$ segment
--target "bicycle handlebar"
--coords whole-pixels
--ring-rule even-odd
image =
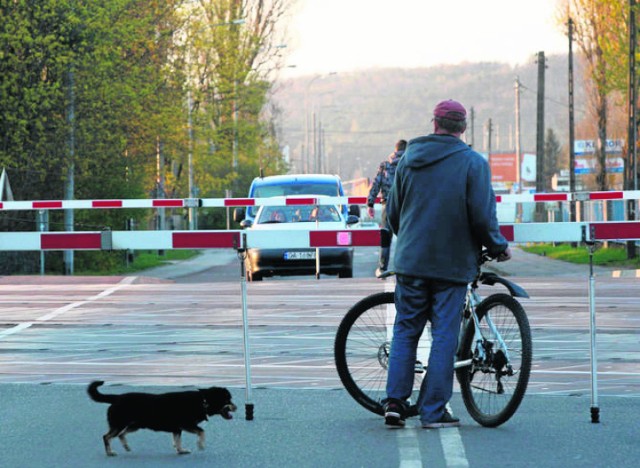
[[[491,256],[487,249],[482,249],[479,262],[479,266],[481,266],[485,263],[493,261],[498,257]],[[380,279],[384,279],[396,275],[395,271],[388,270],[383,272],[376,277]]]
[[[484,248],[481,252],[480,258],[479,265],[483,265],[484,263],[489,262],[495,260],[496,257],[494,257],[490,255],[488,250]]]

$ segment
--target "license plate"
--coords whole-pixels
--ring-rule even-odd
[[[315,251],[304,251],[302,252],[285,252],[284,257],[285,260],[313,260],[316,258]]]

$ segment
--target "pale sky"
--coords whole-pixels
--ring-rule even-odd
[[[283,77],[333,72],[340,72],[373,67],[404,67],[409,68],[466,62],[493,61],[507,62],[514,65],[533,61],[536,53],[543,50],[545,54],[566,53],[568,49],[568,38],[557,26],[554,18],[557,0],[297,0],[298,4],[291,15],[287,42],[287,59],[285,65],[296,65],[281,72]]]

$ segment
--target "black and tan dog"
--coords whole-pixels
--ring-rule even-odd
[[[181,440],[182,430],[198,435],[198,449],[204,449],[204,430],[197,425],[201,422],[207,420],[209,416],[219,414],[225,419],[232,419],[232,412],[237,409],[231,400],[231,394],[226,388],[214,387],[198,390],[156,394],[145,393],[105,394],[100,393],[97,388],[105,382],[95,381],[88,386],[88,394],[94,401],[111,404],[107,413],[109,430],[103,437],[106,453],[110,456],[116,456],[109,442],[115,437],[119,438],[125,450],[130,451],[125,435],[140,429],[147,429],[172,433],[175,448],[179,454],[191,453],[182,447]]]

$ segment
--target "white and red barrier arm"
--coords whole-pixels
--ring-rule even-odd
[[[185,249],[242,248],[242,231],[106,231],[88,232],[34,232],[0,233],[0,251],[40,251],[73,250],[160,250]]]
[[[56,210],[79,209],[105,209],[138,208],[154,209],[165,208],[208,208],[212,207],[227,208],[258,206],[274,206],[319,205],[366,204],[366,197],[322,197],[310,196],[305,198],[295,197],[240,198],[198,199],[142,199],[100,200],[47,200],[25,201],[0,201],[0,211]]]
[[[108,231],[76,232],[34,232],[0,233],[0,251],[44,251],[67,250],[155,250],[194,249],[287,248],[346,247],[380,246],[380,229],[323,230],[295,231],[283,229],[264,231],[240,231],[236,230],[212,231]]]
[[[319,230],[297,231],[283,229],[265,231],[261,230],[179,231],[120,231],[60,232],[20,232],[0,233],[0,251],[104,250],[156,250],[189,249],[293,248],[338,247],[376,247],[380,245],[380,229]],[[640,221],[631,222],[597,222],[504,224],[499,227],[507,240],[512,243],[541,242],[572,242],[618,240],[640,240]]]
[[[283,248],[348,247],[380,246],[380,229],[325,230],[293,231],[283,230],[255,231],[224,230],[220,231],[113,231],[71,232],[34,232],[0,233],[0,251],[44,251],[67,250],[153,250],[198,249]]]
[[[335,197],[322,197],[310,196],[305,198],[291,197],[245,198],[225,198],[203,199],[190,198],[182,199],[115,199],[93,200],[47,200],[25,201],[0,201],[0,211],[35,210],[89,209],[149,208],[153,209],[166,208],[183,208],[214,207],[229,208],[254,206],[307,205],[365,205],[368,197],[353,197],[349,196]],[[640,191],[608,191],[604,192],[581,192],[571,193],[563,192],[532,194],[518,194],[496,195],[497,203],[555,202],[613,200],[625,200],[640,199]],[[380,198],[376,198],[376,203],[380,203]]]

